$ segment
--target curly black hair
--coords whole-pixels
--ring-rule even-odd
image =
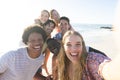
[[[36,24],[37,25],[31,25],[26,28],[25,29],[22,36],[22,40],[26,45],[28,41],[28,39],[31,33],[36,32],[41,34],[43,38],[44,42],[45,41],[47,37],[46,33],[40,26]]]

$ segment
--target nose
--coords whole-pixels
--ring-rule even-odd
[[[77,50],[77,46],[71,46],[71,49],[69,49],[73,52]]]

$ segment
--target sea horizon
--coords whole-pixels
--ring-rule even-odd
[[[105,28],[101,29],[100,27],[112,27],[112,24],[87,24],[81,23],[83,24],[79,23],[73,23],[71,24],[75,30],[82,34],[82,36],[83,36],[86,43],[86,44],[89,43],[89,40],[95,38],[96,40],[96,37],[106,35],[111,34],[112,31],[109,29],[103,29]],[[19,48],[20,46],[21,48],[20,43],[22,39],[21,36],[24,29],[23,27],[18,29],[22,31],[17,32],[14,30],[13,29],[13,33],[9,33],[9,35],[11,38],[10,37],[8,42],[8,38],[4,38],[6,39],[4,40],[0,43],[1,44],[0,49],[0,53],[8,51],[12,49]],[[4,44],[5,42],[7,45],[7,46]],[[2,36],[2,33],[1,34]]]

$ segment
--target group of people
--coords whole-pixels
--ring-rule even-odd
[[[60,17],[60,14],[54,9],[50,11],[50,12],[46,10],[42,10],[40,15],[38,18],[34,20],[34,24],[27,27],[24,31],[22,36],[22,40],[25,45],[26,43],[26,46],[18,49],[16,50],[10,51],[0,56],[0,80],[104,80],[104,75],[102,75],[102,69],[104,65],[105,64],[111,61],[111,59],[104,53],[91,47],[85,45],[84,39],[80,33],[80,32],[75,31],[75,30],[71,24],[69,18],[65,16]],[[51,58],[50,56],[52,53],[53,57],[52,55],[52,62],[51,64],[49,62],[48,58]],[[47,64],[52,65],[51,72],[48,69]],[[44,75],[43,70],[45,70],[46,75]]]

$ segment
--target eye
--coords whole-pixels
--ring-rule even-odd
[[[65,26],[69,24],[65,23],[64,26],[65,24]]]
[[[69,43],[67,43],[66,46],[70,47],[72,45]]]
[[[31,40],[27,42],[34,43],[35,41],[35,40]]]
[[[77,43],[76,46],[78,47],[83,46],[79,43]]]

